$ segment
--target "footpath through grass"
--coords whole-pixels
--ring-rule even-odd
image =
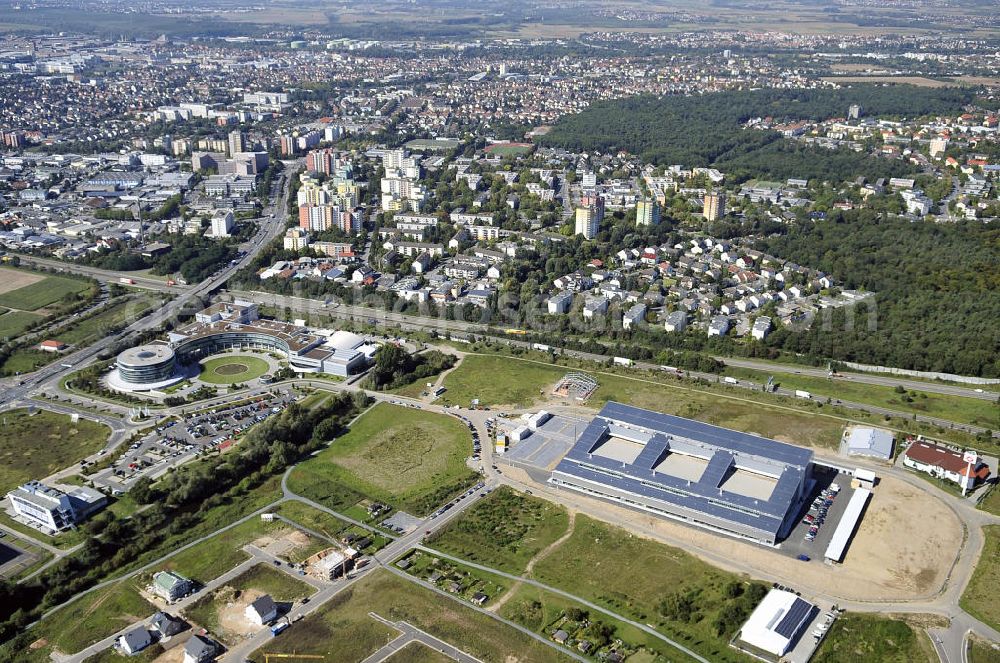
[[[147,601],[140,595],[138,582],[129,579],[88,595],[41,622],[30,631],[35,640],[36,646],[20,652],[16,660],[34,663],[50,662],[50,652],[57,651],[66,654],[73,654],[113,634],[120,629],[136,621],[147,618],[156,610],[155,606]]]
[[[419,515],[427,514],[440,504],[474,484],[479,476],[466,466],[465,460],[471,452],[471,437],[467,428],[454,417],[380,402],[352,425],[350,431],[317,456],[296,467],[290,475],[288,483],[293,492],[321,503],[334,510],[345,511],[367,498],[384,502],[398,509]]]
[[[515,574],[521,574],[530,560],[566,532],[568,525],[568,516],[565,509],[549,501],[527,496],[502,485],[486,499],[482,500],[427,540],[426,545],[465,559]]]
[[[107,441],[110,431],[106,426],[84,418],[73,424],[70,416],[45,410],[37,410],[31,416],[27,409],[15,409],[0,414],[0,494],[4,494],[13,488],[31,479],[41,479],[82,459],[100,450]]]
[[[1000,576],[1000,525],[990,525],[983,528],[985,540],[982,552],[967,586],[960,600],[961,607],[971,615],[993,628],[1000,630],[1000,603],[997,599],[997,581]]]
[[[934,663],[938,659],[928,638],[905,621],[869,614],[852,613],[839,618],[834,624],[812,659],[813,663],[856,663],[860,661],[870,661],[882,663]]]
[[[679,549],[646,539],[579,513],[572,534],[535,564],[531,577],[641,623],[645,623],[713,661],[743,661],[745,656],[727,646],[728,640],[748,616],[767,589],[762,584],[716,568]],[[429,545],[517,574],[523,574],[528,559],[566,532],[564,511],[558,506],[549,511],[538,508],[541,500],[498,489],[452,523]],[[513,598],[524,603],[519,610],[543,610],[522,593]],[[532,629],[548,623],[542,613],[530,618]],[[640,645],[645,641],[636,635],[634,642]]]

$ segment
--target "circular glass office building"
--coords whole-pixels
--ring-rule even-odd
[[[135,385],[145,385],[163,382],[170,379],[174,372],[175,364],[175,353],[171,348],[165,345],[144,345],[126,350],[119,354],[116,362],[119,376],[122,381]]]

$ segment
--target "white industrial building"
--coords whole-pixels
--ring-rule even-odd
[[[870,457],[882,460],[891,460],[893,453],[894,437],[889,431],[867,427],[854,427],[850,432],[846,441],[846,450],[848,455]]]
[[[800,635],[811,620],[816,610],[815,606],[791,592],[773,588],[760,603],[743,626],[739,635],[739,640],[748,645],[778,657],[783,656],[793,648]]]
[[[860,520],[865,507],[872,494],[870,490],[863,488],[858,488],[854,491],[831,539],[824,555],[827,560],[838,563],[842,560],[848,544]]]
[[[7,495],[11,505],[12,513],[16,518],[33,526],[54,533],[74,526],[105,505],[107,498],[102,493],[87,487],[77,487],[64,491],[35,481],[31,481],[11,491]]]

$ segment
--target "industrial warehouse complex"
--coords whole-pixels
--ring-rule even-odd
[[[797,515],[812,486],[812,452],[802,448],[684,418],[662,414],[610,401],[590,422],[552,472],[549,481],[554,485],[622,503],[628,506],[772,546],[787,536],[796,523]]]

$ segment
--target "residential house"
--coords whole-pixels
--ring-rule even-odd
[[[138,626],[128,631],[118,638],[118,642],[120,647],[123,652],[130,656],[140,652],[152,644],[152,638],[145,626]]]
[[[211,640],[203,636],[193,635],[187,642],[184,647],[184,663],[206,663],[215,657],[218,649],[217,645]]]
[[[248,621],[258,626],[263,626],[273,621],[278,615],[277,605],[270,595],[264,594],[249,604],[245,610],[245,615]]]
[[[172,571],[162,571],[155,574],[152,579],[153,582],[152,587],[154,593],[168,601],[175,601],[191,593],[193,589],[193,585],[192,581]]]

